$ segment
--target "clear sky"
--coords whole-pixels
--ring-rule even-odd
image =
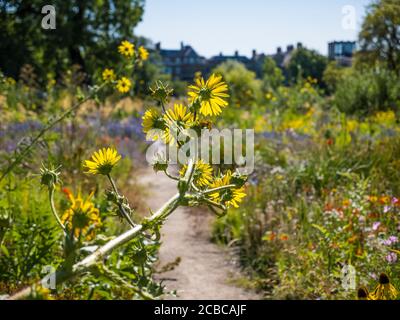
[[[307,47],[318,50],[322,54],[327,54],[327,42],[335,40],[356,40],[362,19],[365,14],[365,8],[372,0],[223,0],[146,0],[145,9],[143,20],[136,29],[136,34],[147,37],[156,42],[160,41],[162,48],[171,49],[178,48],[181,41],[192,46],[198,53],[207,57],[221,53],[228,54],[233,54],[236,49],[241,54],[251,56],[252,49],[269,54],[275,52],[278,45],[286,49],[286,45],[301,42]],[[355,15],[355,29],[351,27],[343,28],[343,21],[348,23],[347,15],[342,12],[344,6],[353,6]]]

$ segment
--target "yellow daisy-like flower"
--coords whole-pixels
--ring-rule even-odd
[[[103,148],[93,153],[92,157],[91,157],[93,161],[89,160],[85,160],[84,166],[88,169],[87,173],[96,174],[108,175],[116,164],[121,158],[121,157],[115,149],[109,148]]]
[[[148,59],[149,53],[145,47],[141,46],[138,49],[138,53],[141,60],[144,61]]]
[[[374,291],[369,294],[368,298],[371,300],[391,300],[396,299],[399,294],[398,290],[392,285],[389,278],[385,273],[381,273],[381,274],[379,278],[379,282]]]
[[[129,58],[133,57],[133,56],[135,52],[134,48],[134,44],[133,44],[128,41],[124,40],[125,41],[122,41],[118,48],[119,53]]]
[[[130,90],[132,83],[131,85],[131,81],[127,78],[125,77],[121,77],[123,78],[119,79],[116,85],[116,89],[121,93],[126,93]]]
[[[221,108],[227,107],[228,103],[225,98],[230,97],[227,93],[228,87],[226,83],[222,81],[222,77],[212,74],[209,79],[205,82],[202,77],[195,79],[195,85],[189,86],[189,100],[191,103],[200,102],[200,113],[206,116],[210,115],[211,116],[218,115],[222,112]]]
[[[102,74],[102,77],[104,81],[112,81],[116,79],[116,75],[113,69],[109,69],[108,68],[104,69],[104,70]]]
[[[61,218],[62,223],[72,232],[75,237],[79,239],[82,237],[88,241],[93,240],[96,233],[96,229],[101,225],[100,214],[99,209],[96,208],[91,200],[93,192],[85,199],[82,198],[80,193],[80,191],[76,197],[70,192],[66,190],[67,195],[71,203],[70,207],[65,211]]]
[[[246,195],[244,191],[244,187],[237,188],[231,188],[220,191],[210,194],[210,199],[216,202],[222,203],[228,208],[232,206],[236,208],[239,208],[238,202],[239,204]],[[231,184],[232,174],[229,169],[224,176],[217,178],[211,183],[210,188],[212,189],[220,187],[229,185]]]
[[[166,111],[166,115],[164,115],[164,119],[168,122],[172,122],[173,121],[177,123],[179,125],[186,127],[190,122],[194,121],[194,117],[192,113],[189,111],[187,107],[181,104],[174,104],[174,107]]]
[[[152,108],[147,110],[144,114],[142,118],[143,122],[142,123],[143,128],[143,132],[149,136],[147,137],[155,141],[159,139],[159,131],[157,130],[163,130],[166,128],[166,124],[164,119],[160,111],[154,108]]]
[[[201,188],[210,185],[213,178],[212,173],[213,175],[213,170],[211,166],[207,163],[206,163],[202,160],[198,160],[195,165],[193,175],[193,181],[195,185]],[[180,171],[180,176],[182,177],[186,174],[187,166],[188,165],[184,165]]]
[[[168,109],[164,115],[164,119],[168,126],[165,129],[165,134],[164,138],[167,143],[173,143],[176,139],[179,133],[178,127],[184,128],[188,128],[193,121],[194,121],[194,117],[193,113],[191,113],[187,107],[180,104],[174,104],[174,108]]]

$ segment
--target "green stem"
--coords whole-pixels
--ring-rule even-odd
[[[54,274],[56,276],[57,284],[58,285],[66,281],[74,278],[87,272],[93,266],[103,259],[106,255],[110,253],[115,249],[125,244],[141,234],[145,230],[149,228],[148,223],[153,222],[157,223],[160,220],[167,217],[179,206],[179,202],[182,196],[178,193],[172,197],[155,213],[149,218],[145,219],[146,223],[139,224],[117,237],[111,240],[91,254],[73,266],[70,272],[63,270],[56,271]],[[17,300],[29,297],[32,293],[32,286],[30,286],[16,293],[8,298],[10,300]],[[37,287],[42,284],[41,280],[36,283]]]
[[[67,234],[66,228],[65,227],[59,217],[57,213],[57,211],[55,207],[54,200],[54,187],[50,187],[52,188],[49,188],[49,198],[51,210],[52,213],[57,222],[65,234]]]
[[[218,203],[206,198],[204,198],[203,201],[204,201],[208,204],[223,210],[225,211],[226,209],[227,208],[223,205],[219,203]]]
[[[120,211],[123,216],[132,227],[134,227],[136,226],[134,222],[132,220],[130,216],[125,210],[121,203],[119,201],[120,195],[117,188],[115,183],[110,174],[107,174],[107,176],[117,197],[118,198],[118,202],[117,204]]]
[[[224,190],[234,188],[237,186],[233,184],[231,184],[229,185],[223,186],[212,189],[207,190],[202,193],[205,195],[212,193],[218,192]]]
[[[72,106],[72,107],[63,113],[57,118],[43,128],[35,137],[30,144],[25,147],[18,155],[10,165],[5,170],[0,177],[0,182],[13,170],[15,166],[19,164],[28,154],[32,147],[36,145],[40,139],[47,131],[51,129],[57,124],[63,120],[80,107],[84,103],[94,97],[96,93],[102,89],[105,84],[104,83],[86,97]]]
[[[179,181],[179,178],[177,177],[175,177],[170,174],[169,174],[167,170],[164,170],[164,172],[168,178],[169,177],[171,179],[178,181]]]

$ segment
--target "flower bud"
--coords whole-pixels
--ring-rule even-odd
[[[153,88],[150,87],[150,92],[151,90],[152,95],[155,99],[163,104],[167,103],[169,98],[169,96],[171,96],[173,92],[173,89],[168,88],[168,84],[166,85],[164,85],[161,81],[157,81],[156,84],[157,85]]]
[[[60,183],[60,179],[59,177],[60,173],[59,168],[52,168],[54,167],[46,168],[43,164],[41,170],[40,168],[41,180],[41,184],[46,186],[49,188],[54,188],[55,185]]]

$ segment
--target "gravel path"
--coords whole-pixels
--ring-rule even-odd
[[[178,299],[208,299],[212,300],[221,299],[234,300],[259,299],[258,295],[228,283],[230,279],[240,276],[238,269],[232,262],[225,250],[210,242],[210,223],[213,217],[209,214],[195,209],[179,208],[168,218],[162,229],[162,243],[160,251],[160,266],[173,262],[176,258],[181,257],[179,265],[172,270],[159,275],[157,279],[163,279],[168,290],[177,290]],[[161,173],[156,174],[151,168],[145,170],[140,174],[139,183],[146,187],[148,195],[146,201],[148,207],[155,211],[170,197],[177,192],[176,183]]]

